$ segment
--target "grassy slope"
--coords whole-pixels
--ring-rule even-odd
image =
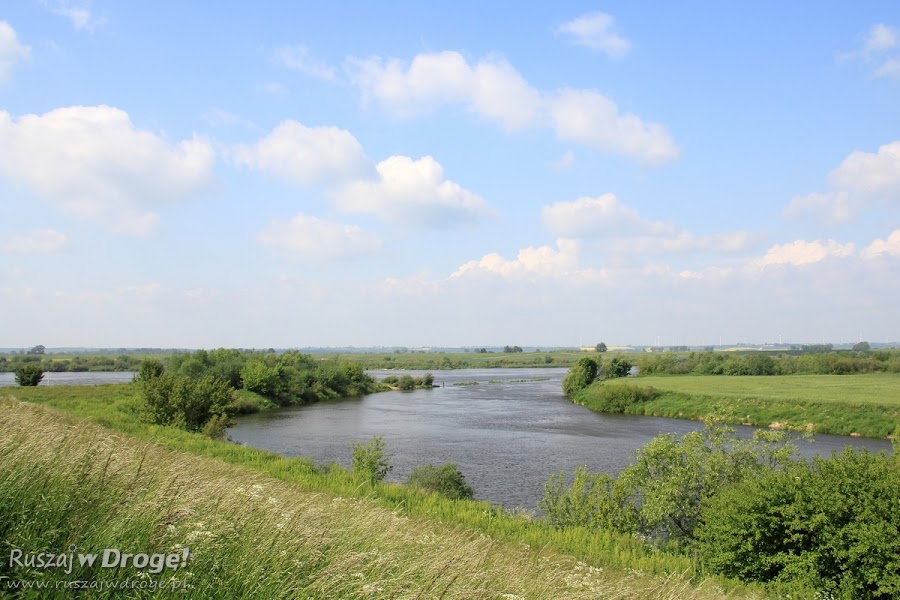
[[[900,424],[900,374],[877,373],[861,375],[804,375],[757,377],[743,376],[644,376],[622,382],[606,382],[601,385],[636,385],[652,387],[661,392],[655,400],[631,406],[626,412],[659,416],[696,419],[710,413],[722,404],[732,409],[737,423],[766,427],[776,423],[784,427],[807,427],[811,422],[816,432],[843,435],[859,434],[866,437],[885,438]],[[599,387],[595,384],[576,399],[590,408]]]
[[[0,585],[4,575],[25,580],[53,580],[153,578],[190,586],[190,597],[343,598],[712,598],[724,595],[711,580],[697,586],[676,575],[662,578],[619,569],[595,568],[551,549],[555,543],[529,544],[529,536],[485,535],[454,520],[455,508],[485,508],[483,504],[420,499],[420,505],[444,506],[445,514],[425,518],[398,505],[391,508],[380,497],[356,498],[329,490],[309,489],[300,463],[227,444],[190,440],[198,435],[156,435],[164,444],[190,450],[183,453],[89,424],[85,420],[50,409],[2,397],[0,407],[0,515],[2,545],[34,551],[64,549],[73,544],[88,552],[112,546],[138,552],[170,552],[179,545],[188,546],[194,559],[186,570],[153,576],[130,569],[121,570],[80,568],[70,576],[58,570],[0,571]],[[125,386],[103,386],[94,410],[121,425],[127,420],[128,404],[115,401]],[[49,400],[75,409],[87,400],[84,391],[69,388],[68,398]],[[237,465],[201,454],[226,454],[230,446]],[[281,461],[278,478],[259,473]],[[48,400],[45,390],[30,390],[34,399]],[[745,589],[733,591],[732,596],[748,597]],[[140,436],[154,437],[150,428]],[[114,592],[93,597],[115,597]],[[54,597],[44,592],[33,597]]]

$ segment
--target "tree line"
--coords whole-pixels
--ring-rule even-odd
[[[756,375],[825,374],[844,374],[885,372],[900,373],[900,350],[868,350],[834,352],[813,352],[796,355],[784,353],[776,354],[760,351],[744,353],[716,352],[667,353],[651,354],[634,361],[642,375],[661,374],[730,375]]]

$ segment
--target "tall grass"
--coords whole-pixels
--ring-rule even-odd
[[[177,452],[99,427],[55,410],[7,399],[0,399],[0,535],[3,553],[15,548],[28,552],[64,552],[71,546],[91,553],[114,547],[126,552],[164,553],[189,549],[191,559],[183,569],[156,574],[133,568],[108,569],[76,566],[70,575],[59,569],[26,568],[0,561],[0,595],[9,594],[14,585],[48,586],[17,591],[21,598],[71,597],[64,584],[75,581],[145,584],[124,594],[118,589],[94,589],[89,597],[303,598],[722,598],[722,589],[710,580],[697,585],[678,573],[663,577],[589,564],[551,549],[553,545],[487,535],[442,517],[456,506],[485,507],[481,504],[435,500],[424,493],[404,496],[438,511],[428,520],[373,498],[316,491],[194,452]],[[597,537],[598,545],[612,545],[611,538]],[[170,586],[151,593],[149,584]],[[574,540],[582,536],[574,530],[565,534]],[[280,473],[291,472],[285,458]],[[227,444],[217,446],[224,456]],[[235,447],[233,457],[245,449]],[[612,553],[623,550],[613,544]]]

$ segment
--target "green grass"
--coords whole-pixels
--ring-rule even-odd
[[[699,566],[691,557],[659,551],[632,537],[611,532],[591,532],[577,529],[561,530],[551,529],[526,514],[511,513],[479,501],[453,501],[397,484],[362,485],[341,469],[321,471],[307,458],[288,458],[269,452],[219,441],[177,429],[146,424],[139,420],[138,386],[132,384],[90,387],[82,386],[39,388],[16,388],[9,390],[17,399],[59,408],[71,414],[167,450],[183,452],[237,466],[294,486],[299,490],[363,499],[379,507],[410,518],[436,521],[488,536],[498,543],[520,543],[570,556],[587,564],[620,571],[629,570],[656,576],[686,578],[696,584],[705,578]],[[731,582],[720,582],[727,590],[750,590]]]
[[[601,406],[601,386],[631,385],[652,388],[657,392],[652,400],[631,404],[624,409],[625,413],[691,419],[699,419],[723,408],[733,414],[732,423],[766,427],[803,429],[823,433],[880,438],[889,436],[900,423],[900,374],[873,373],[860,375],[735,376],[650,376],[592,385],[575,397],[576,401],[590,408]]]
[[[136,386],[130,385],[10,390],[17,398],[63,408],[70,415],[8,398],[0,400],[0,513],[11,517],[0,522],[0,541],[4,546],[48,551],[74,544],[86,549],[121,547],[156,553],[190,541],[195,560],[188,571],[175,574],[178,581],[192,586],[192,597],[344,597],[587,598],[602,597],[639,598],[722,597],[722,586],[743,598],[752,588],[705,579],[691,558],[656,551],[636,539],[612,533],[549,529],[524,516],[510,514],[477,501],[453,501],[395,484],[364,485],[343,471],[318,472],[309,460],[288,458],[178,430],[142,424],[136,417]],[[23,580],[65,577],[54,569],[1,574]],[[90,579],[137,574],[98,571],[77,573],[78,578]]]

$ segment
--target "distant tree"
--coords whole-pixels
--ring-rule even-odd
[[[30,349],[27,353],[27,354],[32,355],[41,355],[45,354],[45,350],[46,350],[45,346],[41,345],[37,345]]]
[[[43,378],[44,372],[40,364],[38,363],[28,363],[18,367],[15,371],[15,379],[17,384],[21,386],[37,386]]]
[[[475,352],[480,353],[487,353],[487,352],[486,348],[482,347]]]
[[[853,345],[852,350],[857,351],[867,351],[871,350],[869,342],[865,341],[861,341]]]
[[[596,352],[600,353],[608,351],[607,350],[607,345],[602,342],[597,344],[595,348]]]
[[[510,346],[508,345],[504,347],[503,352],[506,353],[517,353],[524,352],[522,348],[518,346]]]

